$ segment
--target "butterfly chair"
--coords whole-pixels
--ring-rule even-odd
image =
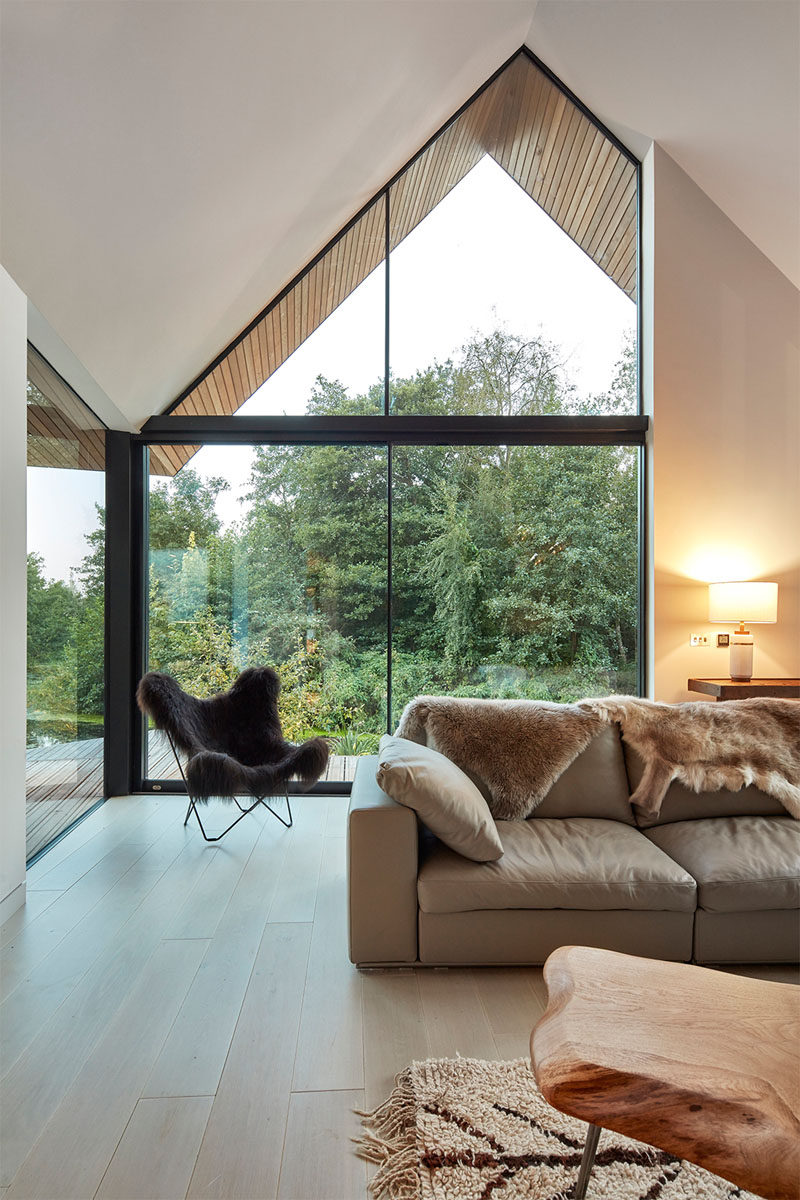
[[[168,675],[152,672],[145,675],[139,683],[136,696],[139,707],[168,738],[190,798],[184,826],[194,812],[205,841],[217,842],[259,804],[265,806],[287,829],[293,822],[288,791],[289,780],[297,778],[307,790],[322,776],[329,758],[328,741],[317,736],[298,745],[284,740],[277,710],[280,679],[271,667],[251,667],[240,674],[229,690],[205,700],[189,695]],[[240,813],[217,837],[209,837],[203,826],[198,805],[213,797],[233,800]],[[267,797],[285,796],[288,819],[284,819],[267,801]],[[238,797],[251,796],[254,802],[242,804]],[[185,771],[179,753],[186,755]]]

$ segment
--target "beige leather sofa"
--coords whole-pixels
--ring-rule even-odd
[[[351,960],[360,966],[542,963],[552,950],[563,944],[582,944],[664,959],[705,963],[797,961],[800,937],[800,826],[777,801],[754,788],[696,794],[673,782],[658,817],[649,823],[635,818],[628,799],[641,773],[641,762],[622,744],[617,726],[610,726],[572,763],[528,820],[496,822],[504,854],[495,862],[472,862],[442,844],[420,823],[415,812],[392,801],[376,783],[377,756],[360,760],[352,790],[348,829],[349,939]]]

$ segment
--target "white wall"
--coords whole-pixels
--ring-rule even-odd
[[[4,920],[25,901],[25,740],[26,678],[26,298],[8,274],[0,266],[0,560],[2,567],[0,574],[0,832],[0,921]]]
[[[701,698],[685,689],[688,676],[728,676],[728,650],[690,648],[691,632],[721,633],[733,627],[708,624],[706,582],[717,579],[761,579],[779,582],[778,624],[755,627],[754,676],[800,677],[800,293],[656,144],[645,163],[645,183],[651,183],[643,214],[653,222],[645,237],[645,321],[652,319],[652,365],[645,364],[645,382],[652,414],[653,664],[650,693],[663,702]]]

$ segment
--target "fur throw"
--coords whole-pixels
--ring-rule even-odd
[[[401,716],[395,735],[429,746],[443,754],[468,775],[483,793],[495,819],[523,819],[530,815],[560,776],[602,728],[606,719],[599,714],[575,705],[519,700],[492,700],[421,696],[409,702]]]
[[[277,705],[281,680],[271,667],[251,667],[240,674],[228,691],[204,700],[189,695],[168,675],[152,672],[143,677],[136,692],[138,705],[187,757],[186,777],[189,794],[196,799],[229,798],[244,794],[261,797],[283,793],[290,779],[298,778],[307,790],[324,774],[329,755],[328,741],[317,736],[299,745],[283,740]]]
[[[647,815],[657,816],[670,783],[675,779],[697,792],[726,788],[734,791],[751,784],[781,802],[791,815],[800,820],[800,702],[779,699],[757,698],[718,703],[692,702],[669,705],[622,695],[580,702],[577,707],[609,722],[618,721],[624,741],[638,753],[645,764],[644,774],[630,802]]]

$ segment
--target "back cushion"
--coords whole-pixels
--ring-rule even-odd
[[[724,788],[713,792],[694,792],[679,781],[672,781],[663,800],[659,815],[655,817],[635,814],[636,823],[641,829],[669,823],[695,819],[744,815],[773,815],[786,816],[786,810],[781,803],[752,785],[735,792]],[[623,742],[624,758],[627,770],[631,793],[635,790],[642,776],[644,767],[642,760],[636,751]]]
[[[560,777],[543,800],[528,819],[578,817],[607,818],[633,825],[635,821],[629,801],[628,783],[618,726],[614,724],[603,728]]]

